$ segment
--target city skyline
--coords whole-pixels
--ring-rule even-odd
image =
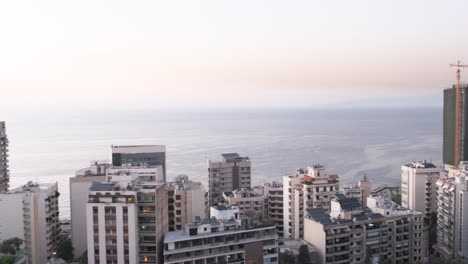
[[[451,86],[455,80],[455,71],[447,66],[459,60],[468,61],[468,35],[463,33],[464,11],[468,6],[462,1],[453,1],[449,4],[432,1],[396,1],[385,3],[368,1],[350,2],[337,1],[324,3],[300,1],[293,5],[276,1],[249,3],[232,3],[225,1],[207,1],[205,5],[186,1],[174,3],[155,3],[148,1],[130,5],[122,1],[105,2],[82,1],[68,2],[29,3],[26,7],[17,2],[2,3],[0,14],[1,31],[4,41],[0,42],[1,70],[0,83],[3,99],[2,108],[39,107],[46,105],[51,108],[86,107],[104,108],[117,104],[121,107],[288,107],[302,105],[313,107],[328,106],[375,106],[442,105],[442,90]]]

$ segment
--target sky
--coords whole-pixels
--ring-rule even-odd
[[[455,70],[448,65],[459,60],[468,62],[468,23],[466,17],[468,1],[397,0],[393,1],[358,0],[328,1],[242,1],[176,1],[97,1],[93,0],[67,1],[19,1],[0,1],[0,108],[58,108],[81,107],[87,108],[210,107],[249,107],[392,106],[440,106],[442,102],[442,89],[454,83]]]

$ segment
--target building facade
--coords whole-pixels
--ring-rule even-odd
[[[59,243],[60,226],[59,219],[58,198],[59,196],[57,184],[38,183],[28,182],[27,184],[4,193],[0,194],[0,232],[0,242],[12,238],[21,238],[24,242],[24,249],[29,263],[34,264],[43,264],[53,257],[56,248]]]
[[[319,164],[305,169],[300,169],[296,175],[288,176],[283,176],[283,215],[284,237],[296,239],[302,239],[304,235],[304,217],[305,213],[308,208],[323,208],[327,213],[330,209],[331,201],[339,190],[339,177],[336,175],[329,175],[325,173],[325,168]]]
[[[449,258],[456,258],[460,257],[464,258],[468,258],[468,187],[467,183],[468,171],[464,171],[453,178],[442,178],[437,181],[438,190],[437,191],[438,213],[437,222],[437,244],[433,246],[435,250],[443,256]]]
[[[105,182],[107,169],[112,165],[105,162],[93,162],[89,167],[80,170],[75,173],[75,176],[69,179],[70,195],[71,226],[71,234],[72,244],[74,248],[74,257],[80,257],[87,251],[86,206],[88,199],[88,192],[93,182]]]
[[[8,154],[8,143],[9,145],[8,139],[6,133],[6,128],[5,123],[4,121],[0,121],[0,193],[3,192],[7,191],[9,186],[9,175]]]
[[[276,230],[279,237],[284,237],[284,229],[283,212],[284,208],[283,203],[283,185],[278,182],[273,182],[270,184],[264,184],[264,194],[267,199],[267,206],[268,214],[270,221],[274,222],[276,226]]]
[[[241,188],[251,188],[251,160],[247,157],[242,157],[236,153],[227,153],[223,154],[222,153],[223,161],[208,161],[208,178],[209,188],[208,192],[209,200],[209,206],[215,205],[223,201],[223,193],[232,191]]]
[[[245,263],[258,264],[279,263],[277,236],[274,225],[242,225],[235,207],[224,207],[219,205],[211,208],[212,214],[222,218],[213,218],[194,222],[185,226],[184,230],[174,231],[166,233],[164,240],[164,263],[169,264],[199,264],[222,263]]]
[[[164,233],[167,232],[167,197],[164,184],[143,181],[136,179],[131,182],[121,181],[93,183],[89,191],[89,200],[86,206],[87,228],[88,263],[92,264],[97,263],[162,263],[162,245]]]
[[[228,192],[224,192],[223,197],[226,204],[238,207],[240,216],[241,219],[254,218],[264,218],[267,214],[268,209],[267,206],[267,200],[265,196],[256,194],[250,189],[243,188]]]
[[[443,163],[458,167],[460,161],[464,161],[468,160],[468,122],[466,122],[466,118],[468,115],[468,95],[467,90],[468,86],[465,85],[460,87],[461,89],[460,108],[459,112],[460,116],[460,120],[456,121],[456,87],[449,88],[444,90],[443,124]],[[457,141],[456,132],[460,134],[458,142]]]
[[[364,263],[367,259],[374,263],[384,262],[393,263],[426,263],[426,248],[423,224],[423,214],[410,210],[399,208],[394,204],[386,204],[384,199],[376,201],[369,197],[368,202],[374,208],[363,207],[356,198],[348,198],[340,194],[333,201],[331,207],[331,213],[327,213],[323,208],[308,208],[305,223],[304,240],[313,246],[316,250],[318,263],[333,263],[337,264],[352,263]]]
[[[168,210],[169,222],[168,227],[169,231],[182,230],[186,224],[193,222],[198,217],[205,220],[206,216],[205,190],[200,182],[193,182],[189,180],[188,176],[184,175],[178,175],[173,181],[166,184],[167,195],[168,199]]]
[[[430,219],[431,213],[436,211],[437,202],[436,201],[436,183],[439,177],[440,177],[441,169],[436,166],[432,163],[425,161],[415,162],[406,164],[401,167],[401,198],[402,206],[409,209],[421,212],[425,214],[426,219]]]

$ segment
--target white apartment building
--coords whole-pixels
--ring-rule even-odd
[[[442,178],[437,181],[437,200],[438,210],[437,231],[437,243],[434,247],[436,251],[445,257],[450,258],[456,258],[460,257],[464,258],[468,258],[468,185],[467,183],[468,171],[465,171],[453,176],[453,178]]]
[[[164,184],[140,181],[137,176],[132,182],[121,181],[93,183],[89,191],[89,200],[86,207],[87,229],[88,263],[161,263],[163,234],[167,231],[167,197]]]
[[[0,193],[3,192],[7,191],[9,186],[9,177],[8,156],[8,139],[6,133],[5,121],[0,121]]]
[[[254,194],[252,190],[244,188],[228,192],[224,192],[223,196],[225,203],[229,205],[236,206],[239,210],[240,218],[244,219],[257,217],[258,219],[267,215],[267,204],[266,197],[262,195],[258,195]]]
[[[21,238],[24,242],[24,249],[30,264],[44,264],[52,257],[59,242],[58,240],[60,231],[58,200],[58,188],[56,183],[52,184],[42,183],[40,184],[29,182],[26,185],[13,189],[8,192],[0,194],[0,242],[12,238]]]
[[[195,221],[197,217],[200,219],[204,219],[207,217],[206,213],[205,190],[200,182],[194,182],[189,180],[188,176],[184,175],[178,175],[173,181],[166,184],[166,186],[168,201],[169,231],[182,230],[185,225]]]
[[[93,162],[89,167],[80,170],[75,173],[75,176],[69,179],[71,220],[71,234],[72,244],[74,248],[74,256],[79,257],[85,253],[87,249],[86,212],[86,205],[88,201],[88,192],[93,182],[105,182],[107,169],[111,166],[109,163],[103,162]]]
[[[251,160],[247,157],[242,157],[236,153],[222,153],[223,161],[208,161],[208,165],[209,199],[209,206],[215,205],[222,202],[224,192],[229,192],[241,188],[251,188]]]
[[[425,161],[415,162],[406,164],[401,167],[402,174],[401,175],[401,196],[402,206],[409,209],[421,212],[425,214],[426,219],[430,219],[431,213],[436,211],[436,183],[438,178],[440,177],[441,169],[429,162]]]
[[[325,173],[325,168],[321,165],[314,165],[314,166],[299,170],[296,175],[288,176],[283,176],[283,204],[284,208],[283,213],[284,238],[302,239],[304,236],[304,219],[305,211],[309,208],[323,208],[327,213],[330,208],[331,201],[339,190],[339,177],[336,175],[329,175]]]
[[[426,263],[426,248],[423,224],[423,214],[402,208],[393,203],[387,201],[383,198],[368,198],[368,203],[371,208],[361,206],[356,198],[348,198],[339,193],[331,205],[331,213],[327,213],[323,208],[308,208],[305,224],[304,240],[316,249],[318,263],[332,263],[336,264],[355,263],[364,263],[367,258],[371,259],[372,263],[378,263],[384,261],[391,263]]]
[[[222,263],[263,263],[267,264],[272,263],[279,263],[277,237],[274,225],[254,225],[248,226],[240,224],[241,220],[235,217],[239,215],[234,208],[218,208],[220,205],[211,208],[213,215],[217,215],[223,218],[213,218],[194,222],[185,226],[184,230],[173,231],[165,234],[164,243],[164,263],[169,264],[199,264]]]

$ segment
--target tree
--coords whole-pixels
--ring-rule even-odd
[[[11,256],[1,256],[0,259],[0,264],[13,264],[14,262],[14,258]]]
[[[10,255],[14,255],[19,250],[22,243],[22,240],[19,238],[12,238],[2,242],[0,245],[0,252],[4,254]]]
[[[289,251],[284,251],[286,252],[280,252],[279,257],[279,263],[282,264],[294,264],[296,263],[294,254],[293,253]]]
[[[393,196],[392,194],[391,200],[396,203],[396,204],[401,205],[401,199],[402,197],[400,192],[395,193]]]
[[[73,251],[74,249],[70,240],[64,240],[58,245],[57,250],[57,257],[58,257],[68,262],[72,260],[74,256]]]
[[[301,264],[310,264],[311,262],[309,253],[309,249],[307,245],[301,245],[299,248],[298,263]]]

